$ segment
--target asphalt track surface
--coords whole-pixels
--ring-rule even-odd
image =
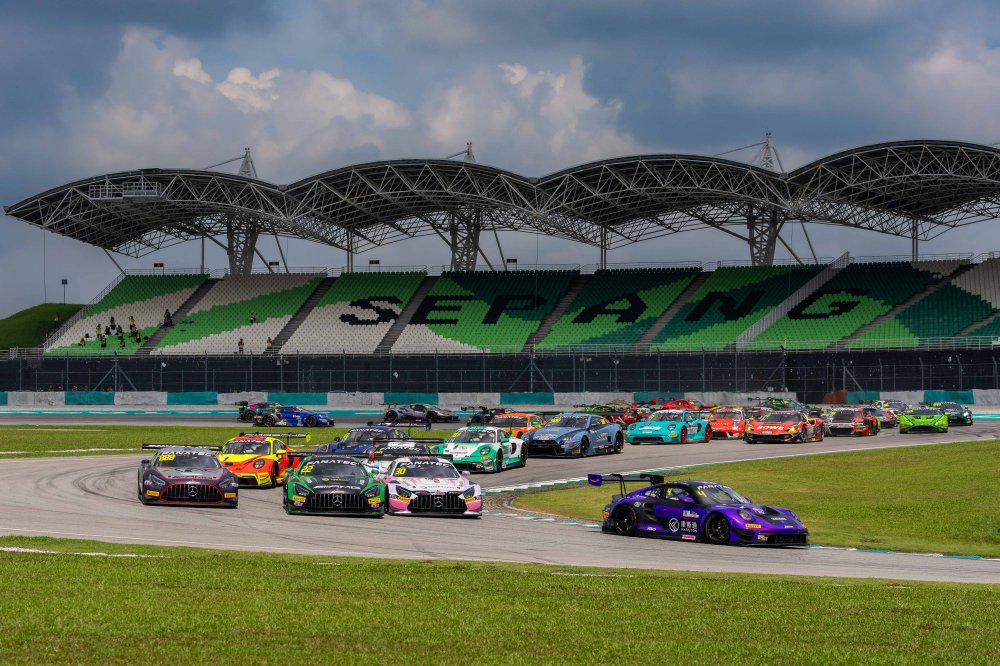
[[[766,549],[713,546],[646,538],[621,538],[571,521],[530,519],[502,506],[508,494],[490,496],[493,512],[478,520],[388,516],[383,519],[323,516],[286,516],[280,505],[280,489],[241,490],[238,510],[189,507],[145,507],[136,500],[138,456],[97,456],[77,458],[0,460],[0,534],[82,538],[118,542],[310,554],[317,556],[350,556],[477,560],[608,567],[989,583],[1000,584],[1000,560],[951,558],[922,554],[891,554],[829,548]],[[971,428],[953,428],[949,434],[903,436],[887,431],[874,438],[829,438],[822,443],[757,445],[723,441],[677,446],[627,446],[625,453],[578,460],[532,458],[526,468],[473,477],[487,489],[581,477],[591,472],[629,471],[806,454],[1000,438],[1000,423],[982,422]],[[707,476],[693,469],[691,477]]]

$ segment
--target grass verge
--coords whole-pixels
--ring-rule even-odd
[[[792,508],[810,529],[813,543],[864,548],[1000,557],[1000,495],[996,491],[1000,470],[1000,441],[988,441],[831,454],[700,467],[671,473],[670,477],[707,479],[729,485],[759,503]],[[601,510],[618,486],[591,487],[583,486],[523,495],[515,500],[516,507],[600,522]]]
[[[997,586],[597,569],[518,564],[314,557],[113,544],[44,538],[2,537],[0,546],[72,553],[123,553],[159,557],[139,558],[0,552],[0,574],[5,582],[5,601],[0,606],[0,654],[7,663],[131,664],[136,663],[303,663],[373,664],[399,659],[411,664],[656,663],[668,652],[670,663],[811,664],[852,663],[987,663],[994,659],[1000,624],[982,621],[994,614]],[[651,599],[657,603],[639,613],[636,606]]]
[[[6,349],[16,347],[38,347],[53,330],[53,315],[58,312],[63,323],[84,306],[76,304],[68,304],[48,303],[31,307],[13,314],[0,320],[0,348]]]
[[[168,443],[202,445],[221,445],[241,432],[300,432],[313,435],[308,445],[301,440],[292,440],[294,448],[312,448],[321,443],[327,443],[347,432],[347,428],[300,429],[278,428],[249,428],[235,423],[231,429],[217,426],[183,426],[163,425],[143,426],[121,425],[69,426],[48,424],[44,425],[7,425],[0,427],[0,460],[23,457],[40,457],[74,455],[97,455],[139,453],[141,443]],[[446,437],[451,431],[421,431],[420,437]]]

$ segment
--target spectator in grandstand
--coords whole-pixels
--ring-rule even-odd
[[[84,337],[81,337],[77,345],[82,347],[86,345],[86,341]]]
[[[119,348],[121,349],[125,349],[126,347],[124,336],[119,337]]]
[[[60,324],[60,316],[57,310],[54,314],[53,319],[53,330],[55,330],[59,328]]]
[[[110,319],[110,325],[112,328],[116,327],[116,324],[114,316],[111,316]]]
[[[238,342],[238,353],[243,355],[244,351],[244,345],[245,347],[244,339],[241,337]]]
[[[164,313],[163,326],[165,327],[169,327],[173,326],[172,317],[169,309],[166,309]]]
[[[105,326],[104,329],[104,334],[107,335],[112,335],[115,333],[112,330],[110,326]]]
[[[101,334],[101,327],[100,323],[97,323],[95,327],[96,335],[96,336],[100,336]]]
[[[136,326],[134,316],[129,315],[129,320],[130,328],[134,328]]]
[[[266,344],[267,349],[269,350],[273,349],[273,341],[270,335],[267,339]]]
[[[250,317],[250,322],[251,324],[255,324],[257,320],[256,315],[254,310],[251,310]]]
[[[99,339],[100,339],[100,345],[103,349],[107,347],[107,338],[105,335],[101,335]]]

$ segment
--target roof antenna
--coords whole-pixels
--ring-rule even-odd
[[[215,164],[206,167],[202,170],[211,170],[217,167],[222,166],[236,162],[241,162],[238,172],[240,176],[254,179],[258,179],[258,177],[252,157],[250,147],[245,147],[245,151],[243,155]]]
[[[457,157],[464,156],[464,159],[466,162],[475,163],[476,161],[472,148],[472,141],[467,142],[465,150],[457,152],[451,155],[445,157],[444,159],[453,159]]]

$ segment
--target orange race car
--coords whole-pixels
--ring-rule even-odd
[[[528,413],[510,412],[495,415],[488,425],[504,429],[510,436],[522,439],[525,433],[536,430],[545,425],[546,419],[540,415]]]
[[[312,438],[309,434],[282,434],[242,433],[238,436],[229,440],[218,455],[220,462],[237,477],[240,486],[261,487],[274,487],[282,483],[290,462],[288,453],[294,451],[289,444],[290,439],[305,439],[306,443]]]

